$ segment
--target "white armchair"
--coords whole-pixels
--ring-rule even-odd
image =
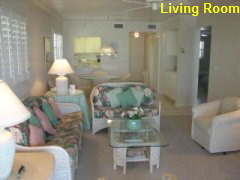
[[[223,152],[240,150],[240,97],[227,97],[226,99],[220,100],[210,102],[193,107],[192,127],[191,134],[192,139],[199,143],[202,146],[211,153]]]

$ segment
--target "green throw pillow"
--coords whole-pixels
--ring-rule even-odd
[[[141,106],[141,103],[144,96],[144,91],[141,89],[134,88],[130,88],[134,95],[137,101],[138,102],[134,105],[138,107]]]
[[[120,106],[120,103],[117,97],[118,94],[122,92],[122,89],[121,88],[117,88],[113,90],[106,93],[106,95],[108,98],[110,102],[111,106],[112,107],[116,107]]]
[[[134,106],[137,102],[137,101],[131,89],[129,89],[123,92],[118,94],[117,96],[120,103],[122,107],[126,108],[130,106]]]
[[[49,104],[48,102],[42,101],[42,109],[47,116],[50,122],[53,127],[56,127],[58,124],[59,123],[57,118],[52,108]]]
[[[29,123],[37,127],[42,128],[41,122],[40,121],[35,115],[31,113],[31,117],[28,119]]]

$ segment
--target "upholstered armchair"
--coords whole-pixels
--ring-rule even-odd
[[[203,147],[211,153],[223,152],[240,150],[240,97],[227,97],[222,100],[218,100],[199,105],[193,107],[192,127],[191,134],[192,139],[199,143]]]

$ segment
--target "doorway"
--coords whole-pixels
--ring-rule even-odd
[[[201,27],[200,29],[199,56],[199,64],[198,83],[198,91],[197,93],[198,101],[199,105],[201,103],[207,102],[208,98],[208,94],[209,78],[210,57],[211,47],[211,26],[206,26],[208,27]]]

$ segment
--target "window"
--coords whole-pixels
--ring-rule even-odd
[[[53,41],[54,47],[54,59],[62,59],[63,57],[63,38],[61,34],[58,34],[54,33],[54,38],[53,36],[54,42]]]
[[[0,78],[6,81],[10,85],[15,85],[28,79],[29,79],[29,72],[28,67],[29,69],[27,34],[27,23],[25,17],[9,10],[0,8]]]

